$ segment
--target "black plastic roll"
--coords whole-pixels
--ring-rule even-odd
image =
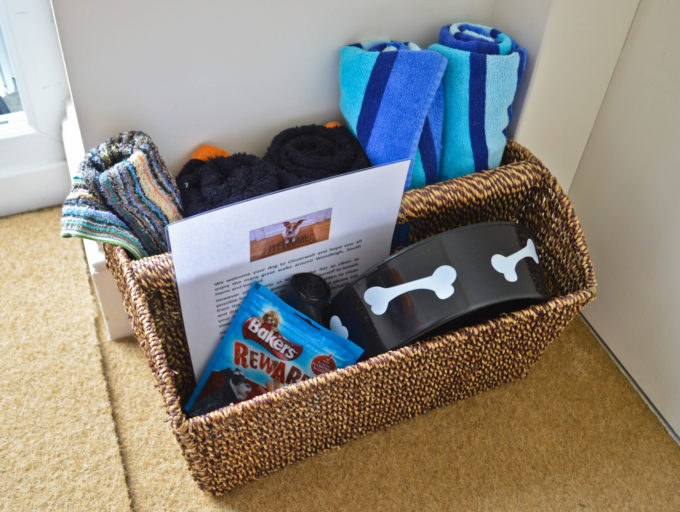
[[[305,125],[284,130],[274,137],[263,159],[284,171],[281,175],[282,185],[286,188],[356,170],[368,168],[371,164],[359,142],[346,126],[338,126],[330,127],[318,125]]]
[[[323,325],[325,322],[325,316],[331,296],[331,289],[324,279],[317,275],[312,273],[299,273],[292,276],[281,295],[282,300],[318,323]]]

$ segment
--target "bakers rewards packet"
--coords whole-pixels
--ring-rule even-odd
[[[295,383],[355,363],[364,350],[359,346],[320,325],[282,301],[278,296],[258,282],[254,282],[226,332],[193,393],[185,407],[190,416],[200,415],[227,405],[248,399],[284,385]]]

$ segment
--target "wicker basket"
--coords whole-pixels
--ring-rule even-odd
[[[595,297],[596,282],[593,267],[577,217],[554,177],[530,152],[510,140],[501,167],[406,192],[399,215],[399,223],[409,222],[412,242],[457,226],[486,221],[518,221],[534,233],[541,260],[545,266],[551,297],[549,301],[410,345],[404,348],[194,418],[187,418],[181,409],[195,385],[185,338],[170,253],[133,261],[121,247],[105,246],[107,264],[117,281],[136,336],[157,379],[172,427],[195,481],[207,493],[220,494],[314,454],[440,406],[524,376],[548,346],[583,307]]]

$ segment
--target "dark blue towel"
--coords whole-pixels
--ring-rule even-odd
[[[441,145],[444,99],[441,83],[447,60],[436,52],[423,50],[413,43],[386,41],[373,41],[344,47],[341,52],[340,71],[340,108],[348,127],[359,140],[372,164],[377,165],[407,159],[413,160],[405,185],[406,190],[439,181],[439,163],[441,152]]]

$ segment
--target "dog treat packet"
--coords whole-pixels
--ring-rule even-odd
[[[258,282],[254,282],[232,321],[185,408],[190,416],[200,415],[224,406],[251,398],[284,385],[301,381],[355,363],[364,350],[359,346],[320,325],[282,301],[277,295]]]

